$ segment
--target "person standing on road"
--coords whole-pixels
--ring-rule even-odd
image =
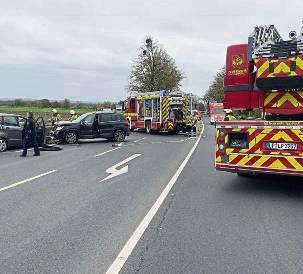
[[[36,124],[34,118],[34,116],[32,112],[29,112],[27,118],[26,123],[25,121],[23,132],[22,131],[23,139],[23,151],[21,155],[19,156],[24,157],[28,156],[27,155],[27,150],[30,144],[33,145],[34,149],[34,156],[40,156],[40,152],[37,141]]]

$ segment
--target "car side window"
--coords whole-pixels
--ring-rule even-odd
[[[3,116],[3,125],[8,126],[19,126],[18,120],[17,117],[13,116]]]
[[[94,120],[95,118],[95,114],[90,114],[92,115],[89,115],[82,120],[82,122],[86,125],[93,125]]]
[[[112,121],[112,117],[111,116],[113,115],[109,114],[101,114],[101,122],[107,122]]]

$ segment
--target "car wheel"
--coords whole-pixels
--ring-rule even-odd
[[[150,121],[146,121],[145,126],[145,131],[147,134],[151,134],[151,122]]]
[[[117,130],[114,132],[113,139],[115,142],[123,142],[125,139],[126,135],[124,131],[122,130]]]
[[[76,144],[78,141],[78,134],[74,131],[70,131],[65,134],[65,138],[64,139],[67,144]]]
[[[6,139],[2,138],[0,138],[0,152],[5,152],[6,151],[8,147],[8,143],[7,143]]]

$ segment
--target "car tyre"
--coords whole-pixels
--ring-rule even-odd
[[[5,152],[6,151],[8,147],[8,143],[6,139],[2,138],[0,138],[0,152]]]
[[[113,141],[118,142],[124,142],[126,137],[126,134],[124,130],[119,129],[115,131],[114,132],[113,137]]]
[[[69,131],[65,134],[64,139],[65,143],[70,144],[74,144],[78,143],[78,135],[76,131]]]

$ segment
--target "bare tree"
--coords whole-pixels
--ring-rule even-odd
[[[128,91],[143,92],[152,92],[161,89],[165,90],[169,92],[177,90],[181,87],[181,82],[185,77],[183,72],[178,69],[173,58],[162,48],[150,37],[148,37],[145,42],[145,44],[140,47],[140,52],[138,58],[134,61],[130,75],[128,87]]]

